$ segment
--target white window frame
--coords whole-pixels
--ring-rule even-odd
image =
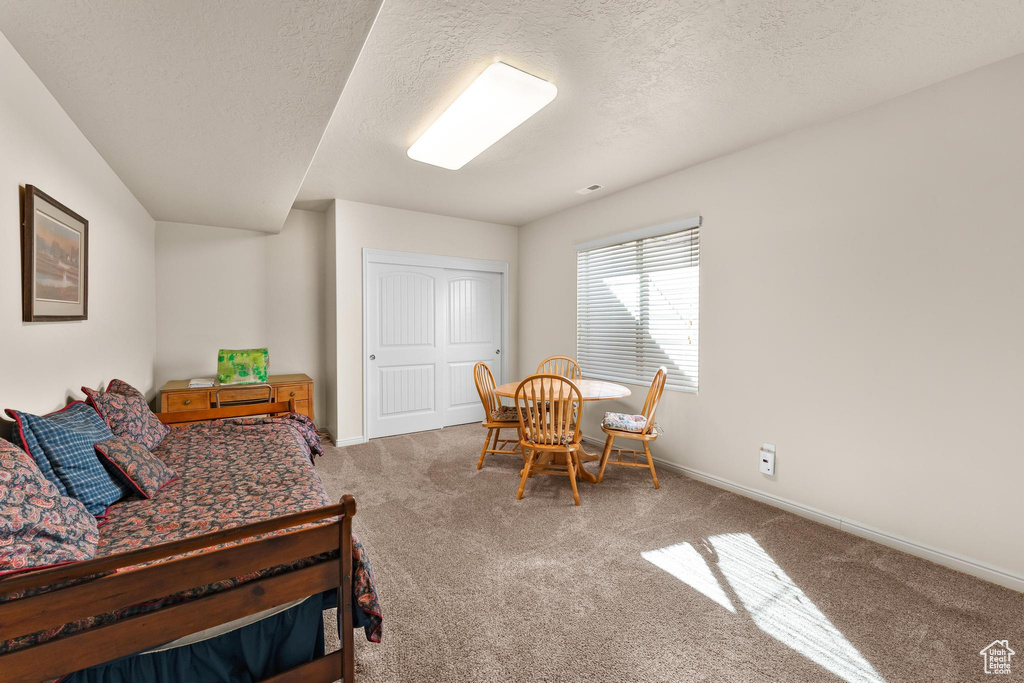
[[[595,284],[581,279],[581,258],[583,253],[637,242],[638,255],[645,239],[653,246],[657,244],[655,238],[693,231],[692,236],[696,244],[696,262],[691,267],[697,268],[696,277],[696,292],[688,302],[697,307],[697,314],[692,321],[694,340],[688,342],[694,349],[686,358],[693,369],[666,364],[669,370],[667,389],[697,394],[699,383],[699,249],[701,216],[695,216],[609,236],[575,245],[577,256],[577,324],[576,328],[577,354],[585,377],[641,385],[649,384],[655,369],[650,360],[644,358],[643,347],[638,351],[631,350],[623,359],[623,367],[632,366],[629,370],[618,371],[610,369],[608,361],[601,367],[587,368],[586,356],[602,353],[591,348],[589,352],[581,347],[594,345],[594,337],[600,335],[600,330],[584,330],[581,321],[581,313],[586,304],[587,290],[592,294]],[[637,333],[653,338],[650,332],[651,326],[646,314],[638,318]],[[647,288],[651,282],[643,265],[636,269],[624,268],[624,273],[640,272],[640,288]],[[649,296],[639,295],[638,305],[647,306]],[[615,361],[609,352],[605,360]]]

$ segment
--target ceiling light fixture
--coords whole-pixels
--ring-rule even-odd
[[[458,170],[552,101],[557,93],[557,88],[551,83],[501,62],[496,62],[485,69],[415,142],[408,150],[408,156],[412,159],[451,170]]]

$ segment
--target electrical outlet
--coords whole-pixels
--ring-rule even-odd
[[[764,474],[774,477],[776,449],[774,444],[767,443],[763,443],[759,452],[759,471]]]

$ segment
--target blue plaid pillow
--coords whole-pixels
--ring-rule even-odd
[[[62,481],[57,477],[52,468],[33,432],[24,428],[18,416],[18,412],[8,409],[4,411],[16,422],[19,428],[15,432],[13,442],[21,446],[23,451],[30,455],[45,478],[54,485],[62,496],[67,496],[68,492]]]
[[[81,402],[74,402],[61,411],[42,417],[11,410],[5,412],[18,423],[18,432],[24,448],[40,466],[44,475],[68,495],[81,501],[93,516],[101,516],[111,504],[132,493],[131,489],[109,474],[97,456],[94,447],[95,443],[114,438],[109,428],[93,408]],[[43,469],[42,462],[46,462],[49,473]]]

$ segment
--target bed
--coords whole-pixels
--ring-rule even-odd
[[[197,642],[216,654],[218,638],[235,650],[241,633],[260,631],[267,638],[267,624],[287,623],[304,653],[260,665],[267,680],[354,681],[353,628],[362,626],[369,641],[379,642],[382,620],[369,560],[350,528],[356,507],[351,495],[332,505],[311,462],[322,448],[309,418],[291,413],[289,402],[197,412],[185,418],[160,416],[162,420],[189,419],[192,423],[179,425],[152,451],[177,472],[178,478],[149,500],[137,496],[111,506],[99,528],[100,536],[95,559],[0,578],[0,680],[52,680],[70,674],[68,681],[104,680],[112,661],[132,667],[182,647],[195,647]],[[322,608],[337,603],[341,651],[323,657]],[[178,677],[163,669],[159,677]]]

